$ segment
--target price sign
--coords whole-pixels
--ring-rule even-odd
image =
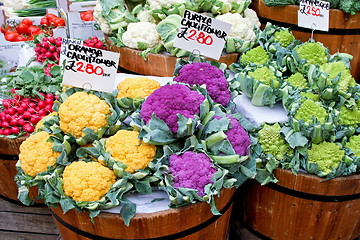
[[[309,28],[315,30],[328,31],[329,29],[329,15],[330,3],[328,2],[317,0],[301,0],[300,3],[300,8],[298,12],[298,26]]]
[[[201,55],[209,57],[218,60],[220,57],[229,32],[232,25],[210,17],[194,12],[185,9],[184,15],[181,22],[180,28],[174,42],[174,47],[180,48],[191,52],[196,51],[200,52]]]
[[[114,89],[114,83],[117,71],[119,58],[119,54],[112,52],[98,49],[76,44],[76,40],[63,39],[63,42],[61,54],[65,60],[63,80],[63,84],[82,88],[106,92],[112,92]]]

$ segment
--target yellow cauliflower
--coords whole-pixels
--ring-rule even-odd
[[[55,164],[56,160],[61,154],[52,150],[53,143],[46,141],[49,139],[50,135],[44,131],[42,131],[33,135],[28,138],[21,144],[20,149],[19,159],[21,164],[21,168],[23,169],[25,173],[33,177],[34,177],[39,173],[46,171],[48,166],[51,166]]]
[[[67,196],[71,197],[76,201],[95,201],[99,200],[109,191],[111,186],[116,180],[116,176],[113,171],[97,162],[92,162],[76,161],[65,167],[63,174],[63,188],[64,192]]]
[[[160,84],[156,81],[152,79],[150,79],[146,77],[136,77],[134,78],[127,78],[123,81],[118,84],[117,88],[119,91],[117,98],[129,97],[130,98],[144,98],[148,96],[154,91],[159,88],[160,88]]]
[[[114,136],[112,136],[107,140],[105,145],[106,151],[110,152],[112,157],[117,161],[121,162],[127,166],[126,171],[132,173],[139,169],[144,169],[153,159],[155,155],[156,151],[156,146],[148,144],[141,142],[138,138],[139,133],[136,131],[119,130]]]
[[[93,94],[89,94],[84,92],[76,92],[67,98],[67,100],[62,104],[61,104],[58,112],[60,120],[60,127],[63,132],[69,132],[77,138],[81,137],[85,135],[83,129],[87,127],[96,131],[101,128],[108,125],[107,119],[107,115],[110,114],[110,106],[103,100]]]
[[[43,125],[43,121],[44,123],[45,118],[53,116],[56,116],[57,114],[57,112],[53,112],[48,115],[43,117],[42,117],[40,121],[36,124],[35,128],[35,132],[39,132],[38,131]]]

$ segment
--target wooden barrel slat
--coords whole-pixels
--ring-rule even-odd
[[[50,208],[63,240],[83,240],[90,239],[81,235],[91,237],[94,235],[105,238],[118,239],[153,239],[160,238],[164,239],[168,235],[170,240],[175,236],[183,240],[206,239],[215,239],[224,240],[226,239],[232,204],[232,199],[235,189],[225,189],[221,191],[221,198],[216,198],[216,205],[219,210],[226,209],[225,213],[220,216],[214,216],[210,210],[210,206],[206,203],[199,203],[159,212],[145,214],[143,213],[136,214],[130,223],[129,228],[124,224],[123,220],[119,214],[109,213],[103,212],[94,219],[94,225],[90,220],[89,216],[87,212],[79,212],[75,210],[70,210],[64,215],[60,206],[56,208]],[[65,226],[67,224],[86,232],[86,233],[77,234]],[[213,222],[210,222],[213,218],[217,219]]]
[[[157,76],[168,77],[172,77],[175,69],[177,58],[168,54],[159,54],[147,53],[147,61],[146,61],[138,55],[141,51],[133,49],[126,47],[118,47],[115,45],[111,46],[111,40],[105,35],[105,39],[107,46],[107,48],[111,51],[120,53],[119,62],[119,66],[129,71],[145,75]],[[233,63],[237,62],[239,57],[239,53],[233,53],[229,54],[225,54],[220,57],[219,62],[227,64],[228,66]],[[214,60],[210,58],[206,58],[209,60]]]
[[[355,79],[359,81],[360,75],[360,13],[353,15],[349,14],[337,9],[331,9],[329,15],[329,32],[319,31],[314,31],[313,38],[317,41],[321,42],[330,49],[330,53],[333,54],[337,52],[344,52],[353,55],[353,59],[351,62],[351,72]],[[296,39],[298,39],[304,42],[308,41],[311,36],[311,29],[301,28],[297,26],[298,22],[298,13],[299,5],[293,5],[273,7],[267,7],[262,0],[253,0],[251,6],[257,13],[262,24],[263,29],[267,21],[280,26],[288,27],[288,25],[292,25],[292,31]]]
[[[14,139],[9,139],[5,137],[0,137],[0,154],[7,155],[18,155],[20,151],[19,152],[19,148],[22,142],[26,140],[27,137],[22,137]]]
[[[325,201],[303,197],[302,199],[301,195],[292,196],[290,192],[282,192],[271,186],[260,186],[256,181],[250,181],[244,189],[242,202],[244,209],[244,221],[246,225],[265,236],[274,239],[337,239],[352,240],[360,236],[360,199],[359,192],[360,176],[356,175],[345,177],[341,177],[326,181],[316,176],[304,173],[298,173],[297,177],[290,170],[276,169],[275,175],[279,181],[278,185],[304,193],[310,193],[325,197]],[[331,200],[327,200],[326,196],[352,196],[356,196],[349,200],[343,199],[337,202]]]

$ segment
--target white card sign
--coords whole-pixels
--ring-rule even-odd
[[[83,45],[79,45],[73,42],[68,42],[61,52],[66,62],[65,63],[63,79],[63,84],[82,88],[111,93],[114,89],[114,84],[118,67],[119,55],[118,53],[88,47]]]
[[[300,8],[298,12],[298,26],[306,28],[309,28],[314,30],[329,31],[329,15],[330,3],[328,2],[323,1],[319,0],[301,0],[300,3]]]
[[[191,52],[198,51],[201,55],[209,57],[218,60],[220,57],[229,32],[232,25],[216,19],[191,11],[185,10],[178,33],[175,39],[174,47],[180,48]]]

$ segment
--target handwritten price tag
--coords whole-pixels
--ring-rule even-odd
[[[76,41],[67,39],[63,39],[63,43],[61,55],[65,61],[65,67],[63,79],[63,84],[82,88],[112,93],[114,89],[114,84],[116,76],[119,58],[119,54],[112,52],[98,49],[76,44]]]
[[[179,31],[175,39],[174,47],[180,48],[191,52],[198,51],[201,55],[209,57],[218,60],[220,57],[225,44],[228,33],[232,25],[210,17],[194,12],[186,10],[182,19]]]
[[[323,1],[319,0],[301,0],[300,3],[300,8],[298,12],[298,26],[312,29],[316,30],[327,31],[329,30],[329,15],[330,3],[328,2]]]

